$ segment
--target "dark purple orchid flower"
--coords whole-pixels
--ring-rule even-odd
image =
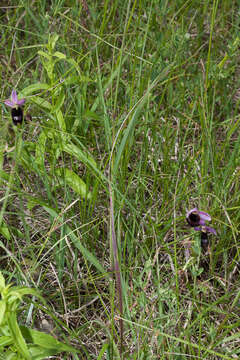
[[[187,212],[187,213],[186,217],[187,221],[190,226],[194,227],[194,230],[199,231],[201,231],[207,233],[212,233],[215,235],[217,235],[216,230],[213,228],[205,225],[206,220],[207,221],[211,221],[211,217],[208,213],[201,211],[200,211],[196,208],[194,208]]]
[[[23,121],[23,114],[22,105],[24,105],[26,99],[25,98],[21,99],[18,99],[17,93],[14,89],[11,94],[11,100],[7,100],[3,103],[6,103],[4,104],[12,108],[11,113],[12,118],[14,125],[21,124]]]
[[[208,213],[201,211],[200,211],[196,208],[194,208],[187,212],[186,218],[189,225],[193,227],[195,231],[200,231],[201,233],[201,245],[202,249],[206,252],[208,248],[209,244],[208,237],[208,233],[212,233],[217,236],[216,230],[212,227],[206,226],[205,222],[207,221],[211,221],[211,217]]]

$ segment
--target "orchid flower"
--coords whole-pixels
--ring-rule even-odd
[[[194,227],[194,230],[199,231],[201,231],[207,233],[212,233],[215,235],[217,235],[216,231],[214,228],[207,226],[206,225],[206,221],[211,221],[211,217],[208,213],[201,211],[200,211],[196,208],[194,208],[187,212],[187,213],[186,217],[187,221],[190,226]]]
[[[23,121],[23,113],[22,106],[25,102],[26,100],[25,98],[21,99],[18,99],[17,93],[16,90],[12,90],[11,96],[11,100],[9,100],[9,99],[4,102],[5,104],[6,105],[12,108],[11,113],[12,118],[14,125],[17,125],[22,123]]]
[[[18,99],[17,93],[16,90],[12,90],[11,96],[11,100],[7,100],[3,103],[6,103],[4,104],[12,108],[16,108],[16,110],[19,106],[20,107],[24,104],[26,100],[25,98],[21,99]]]

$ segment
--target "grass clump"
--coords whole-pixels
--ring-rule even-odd
[[[212,359],[237,359],[239,355],[239,151],[239,23],[238,1],[149,1],[51,1],[21,1],[15,4],[7,0],[0,10],[2,34],[1,40],[2,106],[0,149],[0,189],[1,193],[0,238],[1,271],[7,283],[34,288],[42,294],[46,303],[40,301],[24,302],[18,317],[19,324],[48,332],[81,353],[63,352],[58,359],[118,359],[178,359],[189,358]],[[200,233],[189,227],[185,219],[187,211],[196,207],[210,214],[218,236],[208,235],[209,245],[205,252],[201,247]],[[14,126],[5,103],[14,88],[26,101],[23,109],[25,120],[22,125]]]

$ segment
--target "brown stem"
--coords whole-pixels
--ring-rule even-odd
[[[119,322],[120,326],[120,355],[122,359],[123,338],[123,319],[122,321],[123,313],[123,304],[122,291],[121,276],[118,258],[117,243],[115,229],[114,216],[113,199],[111,185],[109,185],[110,201],[110,219],[111,223],[112,243],[113,254],[114,264],[114,268],[116,279],[116,286],[118,295],[118,299],[120,316]]]

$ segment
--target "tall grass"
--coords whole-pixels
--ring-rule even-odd
[[[0,222],[1,270],[7,282],[32,287],[40,291],[46,302],[24,299],[18,322],[50,333],[79,350],[79,354],[62,353],[59,359],[183,359],[188,358],[211,359],[237,359],[239,355],[239,168],[240,135],[239,128],[239,6],[237,1],[146,1],[79,1],[55,0],[51,2],[22,0],[20,2],[6,1],[1,6],[1,95],[0,180],[1,202]],[[209,235],[210,244],[206,254],[201,250],[199,233],[188,227],[185,219],[186,211],[195,207],[210,213],[218,236]],[[32,114],[32,120],[17,128],[12,125],[10,113],[4,104],[14,88],[27,99],[24,112]],[[116,239],[117,253],[113,254],[113,239]]]

